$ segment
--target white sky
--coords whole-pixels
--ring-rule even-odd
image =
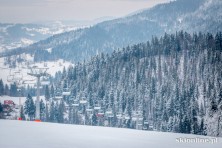
[[[103,17],[104,16],[108,16],[121,17],[138,10],[151,7],[159,3],[166,2],[170,0],[0,0],[0,22],[9,23],[28,23],[41,21],[62,20],[91,20],[97,18]]]

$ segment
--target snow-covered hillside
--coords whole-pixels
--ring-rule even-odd
[[[78,29],[79,28],[85,27],[84,25],[82,26],[76,24],[70,25],[66,25],[59,21],[54,22],[46,23],[44,25],[40,24],[12,24],[0,23],[0,52],[4,51],[5,50],[9,50],[14,48],[23,47],[27,46],[34,43],[47,38],[53,35],[69,31]]]
[[[50,123],[42,123],[23,121],[14,121],[0,120],[0,147],[3,148],[148,148],[146,147],[157,148],[167,147],[174,148],[220,148],[222,143],[222,139],[220,138],[206,137],[194,135],[179,134],[169,133],[153,132],[149,131],[140,131],[128,129],[109,128],[103,127],[95,127],[75,125],[56,124]],[[190,142],[182,142],[183,138],[194,138],[193,141],[192,143],[190,139]],[[210,142],[198,142],[198,140],[203,140],[202,137]],[[194,142],[195,138],[197,142]]]
[[[62,71],[64,67],[67,68],[71,65],[73,65],[72,63],[62,60],[61,59],[56,61],[52,61],[37,63],[33,63],[33,57],[27,55],[26,62],[27,62],[26,64],[20,65],[18,64],[16,68],[9,68],[9,66],[8,65],[4,65],[4,58],[0,58],[0,68],[1,70],[0,79],[2,79],[4,83],[7,83],[7,77],[15,71],[20,71],[20,69],[24,80],[33,80],[33,77],[30,76],[26,73],[28,73],[30,69],[27,67],[29,66],[31,67],[35,65],[35,66],[42,67],[46,67],[48,68],[47,73],[48,73],[52,76],[55,76],[55,73],[59,71]],[[32,63],[29,65],[27,65],[27,64],[28,63]],[[28,81],[27,84],[29,83]]]
[[[96,24],[105,21],[110,20],[115,18],[112,17],[104,17],[93,20],[78,20],[56,21],[40,22],[41,24],[38,23],[34,24],[21,24],[1,23],[0,21],[0,52],[7,50],[14,49],[12,48],[24,47],[39,41],[47,38],[56,34],[58,34],[66,32],[75,30],[81,28],[85,28]]]
[[[20,53],[31,51],[45,50],[47,48],[52,48],[52,53],[47,53],[47,58],[43,58],[48,61],[48,58],[53,57],[74,61],[74,62],[86,60],[97,54],[102,52],[109,53],[116,49],[143,42],[152,39],[152,36],[162,36],[165,32],[170,33],[174,33],[177,31],[183,30],[192,33],[201,31],[204,32],[216,33],[217,31],[221,31],[222,22],[221,17],[221,11],[222,5],[221,0],[179,0],[175,1],[172,1],[168,3],[158,5],[152,8],[126,17],[100,23],[91,27],[87,28],[64,33],[53,36],[47,39],[23,48],[15,49]],[[4,55],[13,55],[13,52],[9,52]]]

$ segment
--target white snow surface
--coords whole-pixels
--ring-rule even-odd
[[[56,61],[50,61],[38,63],[33,63],[33,57],[29,56],[31,55],[26,55],[27,58],[25,59],[29,60],[32,64],[30,64],[31,68],[33,66],[37,66],[41,68],[44,68],[45,63],[46,64],[48,68],[47,73],[48,73],[52,76],[55,76],[56,72],[61,71],[62,73],[64,66],[67,70],[68,67],[72,65],[73,67],[73,64],[67,61],[60,59]],[[5,85],[7,83],[9,84],[8,80],[7,82],[7,78],[10,74],[10,71],[17,71],[21,70],[21,72],[23,76],[23,80],[29,81],[27,82],[28,84],[30,79],[31,80],[36,79],[31,76],[30,76],[26,73],[30,72],[27,66],[28,65],[22,65],[26,68],[21,68],[21,66],[20,65],[15,68],[8,68],[8,67],[4,65],[4,58],[0,58],[0,79],[2,79]],[[31,83],[35,83],[35,81],[33,82],[29,82]]]
[[[29,45],[34,43],[35,41],[25,38],[21,38],[21,42],[25,45]]]
[[[213,138],[194,135],[167,133],[148,131],[143,131],[128,129],[113,128],[101,127],[97,127],[77,125],[60,124],[52,123],[43,123],[26,121],[4,120],[0,120],[0,147],[3,148],[161,148],[165,147],[174,148],[221,148],[222,140],[218,138],[216,143],[180,143],[176,141],[176,138],[184,137],[191,138]]]

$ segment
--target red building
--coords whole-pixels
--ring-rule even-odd
[[[11,100],[4,100],[4,105],[8,105],[12,107],[13,106],[15,106],[15,103]]]

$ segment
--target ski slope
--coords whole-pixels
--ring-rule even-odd
[[[143,131],[127,129],[123,129],[103,127],[98,127],[75,125],[60,124],[50,123],[43,123],[24,121],[0,120],[0,148],[161,148],[165,147],[170,148],[221,148],[222,142],[222,138],[217,138],[217,142],[213,143],[181,143],[175,140],[180,137],[195,138],[201,138],[216,139],[212,137],[206,137],[195,135],[177,134],[171,133],[167,133],[148,131]]]

